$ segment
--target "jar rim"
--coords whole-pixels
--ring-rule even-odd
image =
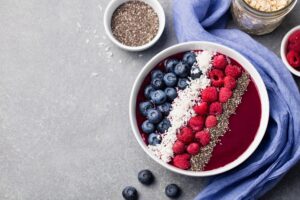
[[[284,11],[292,6],[293,7],[297,1],[298,0],[293,0],[286,6],[278,10],[269,12],[263,11],[258,10],[252,7],[247,3],[246,4],[245,0],[242,0],[243,3],[247,10],[256,14],[264,16],[276,15],[280,15]]]

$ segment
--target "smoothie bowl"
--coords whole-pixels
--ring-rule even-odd
[[[215,43],[205,42],[189,42],[173,46],[159,53],[148,62],[139,74],[135,82],[131,93],[129,111],[131,126],[136,139],[146,153],[158,163],[171,171],[190,176],[207,176],[219,174],[236,167],[244,161],[255,151],[262,139],[266,130],[269,114],[269,101],[265,86],[259,74],[250,62],[239,53],[227,47]]]

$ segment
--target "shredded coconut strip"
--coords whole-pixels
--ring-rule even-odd
[[[177,139],[176,135],[180,128],[186,125],[188,121],[191,117],[195,116],[194,110],[192,109],[195,104],[200,101],[199,92],[204,89],[210,85],[210,80],[207,76],[207,72],[211,69],[211,62],[214,52],[208,51],[196,52],[196,62],[194,65],[199,67],[202,71],[202,75],[197,79],[190,81],[188,86],[186,89],[178,91],[178,97],[174,99],[170,113],[167,118],[170,120],[171,126],[165,133],[161,135],[162,140],[160,144],[155,146],[149,145],[148,148],[155,156],[159,158],[166,163],[171,161],[171,159],[174,155],[172,148],[174,143]]]

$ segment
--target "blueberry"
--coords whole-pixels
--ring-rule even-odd
[[[166,101],[167,97],[165,93],[161,90],[157,90],[151,93],[151,99],[154,103],[155,104],[159,105],[160,104],[164,103]]]
[[[171,104],[167,102],[165,102],[165,103],[158,106],[157,105],[157,109],[164,115],[167,116],[169,113],[171,109]]]
[[[158,110],[154,109],[149,109],[147,113],[147,119],[148,119],[150,123],[156,124],[160,122],[161,121],[163,116],[162,117],[162,113]]]
[[[161,139],[160,135],[159,135],[155,133],[151,133],[148,138],[148,142],[150,146],[151,145],[156,146],[156,145],[161,143]]]
[[[194,52],[186,52],[183,56],[183,62],[187,63],[190,67],[191,66],[196,62],[196,56]]]
[[[154,89],[162,89],[164,87],[164,83],[163,79],[158,78],[154,78],[153,80],[152,78],[151,85],[152,85]]]
[[[164,84],[167,86],[171,87],[176,85],[177,83],[177,76],[173,73],[170,72],[170,73],[165,74],[163,78]]]
[[[177,83],[178,88],[182,90],[186,88],[188,85],[189,80],[185,78],[180,78],[178,81],[178,85]]]
[[[124,188],[122,192],[122,196],[123,196],[125,200],[136,200],[138,199],[138,195],[137,191],[134,187],[130,186],[128,186]]]
[[[180,62],[175,66],[174,71],[174,73],[178,76],[182,78],[187,77],[189,73],[189,67],[186,63]]]
[[[142,102],[139,104],[139,108],[140,112],[143,116],[147,116],[147,114],[148,110],[154,108],[153,104],[149,101],[145,101],[147,102]]]
[[[151,94],[154,90],[155,92],[155,90],[152,85],[148,85],[144,90],[144,94],[147,99],[151,99]]]
[[[177,96],[177,92],[175,88],[167,87],[164,91],[169,101],[173,101]]]
[[[159,133],[163,133],[169,129],[170,126],[171,128],[171,124],[170,121],[166,118],[164,118],[157,126],[157,131],[158,129]]]
[[[179,61],[176,59],[167,59],[167,61],[166,59],[164,63],[166,71],[169,72],[174,72],[174,69],[176,65],[177,65]]]
[[[200,77],[202,74],[202,72],[198,66],[192,66],[190,74],[191,74],[191,78],[194,79],[200,78]]]
[[[141,126],[143,132],[149,134],[155,131],[155,127],[154,124],[151,123],[147,120],[143,122]]]
[[[181,189],[175,184],[170,184],[166,186],[165,191],[166,196],[168,196],[170,198],[175,198],[179,197],[181,193]]]
[[[163,78],[164,74],[161,70],[153,70],[151,73],[151,78],[152,80],[156,78],[160,78],[161,80]]]
[[[138,175],[138,179],[142,184],[147,185],[151,185],[149,184],[153,183],[154,179],[154,177],[151,171],[149,170],[143,170],[139,172]]]

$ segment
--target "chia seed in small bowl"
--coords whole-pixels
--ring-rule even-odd
[[[164,11],[159,2],[155,0],[116,0],[110,2],[106,9],[104,17],[104,24],[106,33],[113,43],[125,50],[132,51],[141,51],[146,49],[150,47],[156,43],[160,37],[164,29],[165,25],[165,16]]]

